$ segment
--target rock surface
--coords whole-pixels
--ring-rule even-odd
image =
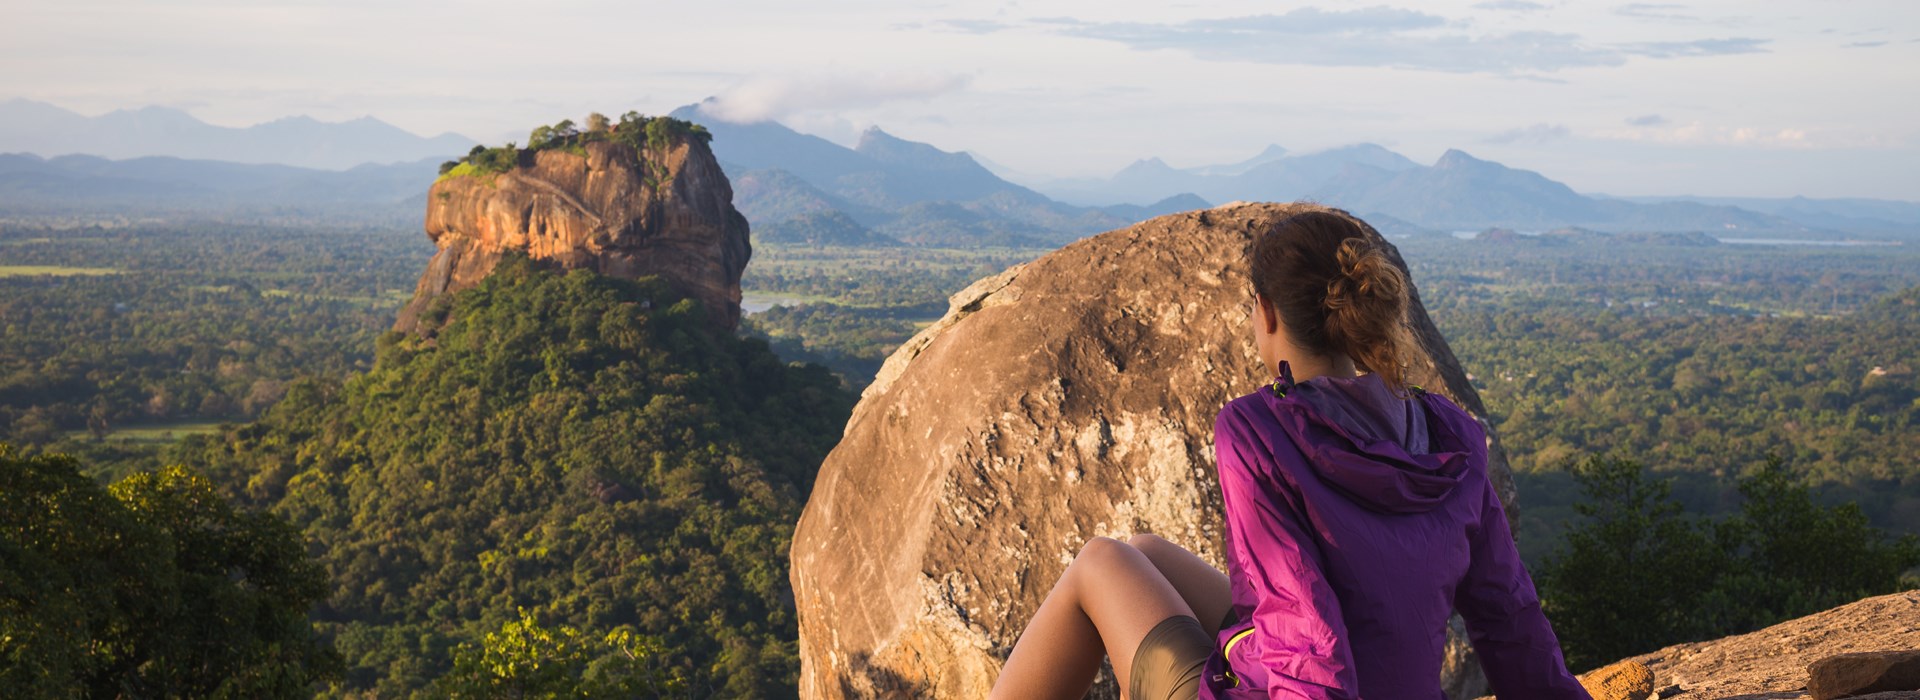
[[[1092,536],[1156,532],[1221,565],[1221,518],[1210,432],[1222,404],[1267,382],[1251,344],[1246,259],[1254,234],[1315,205],[1239,204],[1159,218],[1089,238],[973,285],[951,298],[951,311],[892,355],[855,410],[843,440],[824,463],[794,538],[791,575],[799,616],[804,698],[881,697],[984,698],[1020,631],[1075,552]],[[1415,383],[1446,394],[1477,415],[1485,409],[1414,295],[1411,320],[1430,357],[1413,371]],[[1477,697],[1486,687],[1455,618],[1445,682],[1452,697]],[[1513,490],[1503,452],[1495,444],[1490,472],[1510,507]],[[1114,688],[1104,681],[1095,694],[1111,696]]]
[[[1869,598],[1743,635],[1702,642],[1677,645],[1631,659],[1646,664],[1655,675],[1655,683],[1666,700],[1717,700],[1735,697],[1744,700],[1797,700],[1817,696],[1809,692],[1809,666],[1817,661],[1840,654],[1875,651],[1920,649],[1920,590]],[[1873,693],[1856,698],[1920,697],[1916,692]]]
[[[399,315],[395,330],[418,331],[422,315],[437,297],[474,286],[490,272],[506,252],[515,251],[565,269],[586,269],[618,277],[661,276],[701,302],[718,323],[732,329],[739,319],[740,277],[751,253],[747,221],[732,205],[732,189],[704,140],[681,134],[663,148],[637,149],[605,140],[584,144],[584,156],[561,148],[522,154],[520,165],[506,172],[440,178],[429,191],[425,230],[439,248],[419,281],[415,295]]]
[[[1920,691],[1920,650],[1862,652],[1836,655],[1819,660],[1808,666],[1809,679],[1807,689],[1814,700],[1830,700],[1886,691]]]
[[[1579,680],[1583,688],[1587,690],[1594,700],[1644,700],[1654,692],[1654,678],[1650,670],[1643,664],[1633,661],[1623,661],[1580,676]]]

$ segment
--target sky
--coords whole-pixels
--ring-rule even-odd
[[[335,122],[370,115],[423,135],[455,132],[488,142],[523,140],[530,127],[596,111],[659,113],[710,97],[729,119],[769,119],[846,144],[874,124],[898,136],[978,154],[1028,180],[1106,176],[1138,159],[1156,156],[1177,167],[1238,161],[1275,143],[1297,152],[1372,141],[1428,163],[1450,148],[1543,173],[1590,194],[1920,198],[1920,0],[1704,0],[1667,3],[1557,0],[1468,0],[1179,3],[1126,0],[1023,0],[1012,2],[713,0],[674,3],[592,0],[513,3],[494,0],[0,0],[0,97],[40,100],[87,114],[152,105],[178,107],[216,125],[243,126],[297,114]]]

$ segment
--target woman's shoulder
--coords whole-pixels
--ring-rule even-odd
[[[1287,465],[1287,456],[1299,453],[1295,438],[1284,422],[1295,418],[1284,397],[1276,395],[1263,388],[1236,398],[1223,405],[1217,415],[1213,437],[1215,453],[1220,457],[1217,467],[1224,473],[1233,470],[1254,474],[1283,470]]]
[[[1216,442],[1224,439],[1252,437],[1249,433],[1262,433],[1280,431],[1279,412],[1285,411],[1283,397],[1273,395],[1269,389],[1263,388],[1230,400],[1222,406],[1216,417],[1215,434]]]
[[[1430,420],[1438,420],[1444,422],[1446,426],[1465,439],[1485,443],[1486,426],[1483,420],[1461,406],[1445,394],[1424,389],[1418,386],[1409,386],[1408,390],[1412,397],[1422,403],[1426,409]]]

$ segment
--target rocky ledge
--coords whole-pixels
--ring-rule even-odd
[[[1677,645],[1630,659],[1646,665],[1653,674],[1656,694],[1664,700],[1787,700],[1836,698],[1920,698],[1920,676],[1888,680],[1896,687],[1874,686],[1869,682],[1887,678],[1873,669],[1912,673],[1912,661],[1901,667],[1899,657],[1920,648],[1920,590],[1869,598],[1746,634],[1709,641]],[[1867,663],[1834,663],[1834,656],[1868,654],[1850,659]],[[1827,668],[1814,670],[1823,678],[1812,679],[1809,669],[1824,662]]]

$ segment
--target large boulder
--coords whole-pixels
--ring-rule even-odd
[[[427,199],[425,231],[439,248],[418,283],[415,295],[398,316],[396,330],[415,331],[435,298],[476,285],[510,251],[563,268],[590,270],[618,277],[660,276],[702,303],[717,323],[732,329],[739,318],[740,278],[751,253],[747,220],[733,207],[731,186],[702,136],[683,132],[661,144],[639,149],[613,141],[591,141],[574,150],[556,148],[522,153],[517,165],[505,172],[444,176],[432,186]]]
[[[1073,555],[1089,537],[1152,531],[1221,566],[1222,529],[1211,433],[1219,407],[1267,381],[1251,343],[1247,256],[1254,236],[1288,215],[1321,208],[1306,204],[1237,204],[1160,218],[1092,237],[972,285],[952,298],[948,314],[893,353],[855,410],[842,441],[825,462],[794,537],[791,576],[799,613],[802,697],[984,697],[1018,635]],[[1416,384],[1444,393],[1475,414],[1485,413],[1481,401],[1414,294],[1411,320],[1427,355],[1412,373]],[[1475,697],[1485,686],[1455,619],[1445,683],[1453,697]],[[1511,509],[1513,489],[1503,451],[1493,446],[1490,474]],[[1109,680],[1095,694],[1113,695]]]

